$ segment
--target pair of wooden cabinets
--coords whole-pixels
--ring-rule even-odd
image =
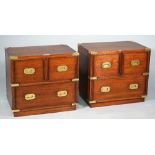
[[[15,116],[19,116],[45,113],[71,110],[75,110],[78,99],[78,93],[79,77],[80,79],[80,94],[88,104],[92,107],[109,105],[144,101],[147,92],[149,71],[150,49],[133,42],[116,42],[112,43],[89,43],[79,44],[77,52],[65,45],[61,45],[33,47],[24,47],[10,48],[6,49],[7,96],[12,109]],[[80,78],[79,75],[79,65],[80,67]],[[79,58],[80,60],[80,66],[79,63]]]

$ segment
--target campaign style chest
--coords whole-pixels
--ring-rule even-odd
[[[77,99],[78,93],[79,69],[79,53],[75,51],[69,47],[65,45],[55,45],[51,46],[44,46],[28,47],[24,47],[6,48],[6,79],[7,93],[7,97],[11,106],[14,116],[20,116],[47,113],[74,110],[76,109],[76,105],[78,98]]]
[[[85,43],[79,44],[78,49],[80,56],[80,94],[87,103],[92,107],[104,106],[116,104],[130,103],[139,102],[143,102],[147,96],[148,84],[149,71],[150,53],[150,49],[146,47],[134,42],[125,41],[123,42],[118,42],[96,43]]]

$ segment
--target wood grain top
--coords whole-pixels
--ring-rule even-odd
[[[66,45],[49,45],[47,46],[38,46],[22,47],[10,47],[6,49],[6,53],[7,51],[8,55],[19,56],[35,56],[44,55],[48,54],[46,55],[55,54],[65,54],[74,53],[75,51],[73,49]]]
[[[90,43],[86,43],[78,44],[83,47],[89,51],[110,51],[125,50],[131,50],[142,49],[146,48],[146,47],[135,42],[129,41],[122,41],[118,42],[98,42]]]

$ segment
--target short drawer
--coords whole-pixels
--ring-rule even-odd
[[[145,92],[146,88],[146,78],[142,76],[141,77],[125,78],[116,78],[110,79],[98,80],[92,81],[92,96],[93,100],[100,99],[104,99],[102,100],[109,99],[113,99],[130,98],[139,98],[147,92]]]
[[[77,94],[76,96],[77,91],[76,90],[77,84],[74,82],[62,82],[60,83],[55,83],[36,85],[26,86],[22,86],[14,88],[13,87],[14,91],[15,105],[16,109],[25,110],[37,108],[56,106],[66,105],[68,104],[75,103],[77,99]]]
[[[73,79],[78,77],[78,57],[72,56],[68,57],[59,57],[49,58],[49,80],[58,80]]]
[[[147,52],[136,52],[132,53],[132,52],[130,53],[123,53],[123,74],[127,75],[132,74],[141,74],[147,72],[147,69],[149,65],[149,61],[148,63],[149,56]]]
[[[92,65],[92,72],[94,72],[94,75],[98,77],[111,76],[117,76],[119,73],[119,53],[117,54],[109,54],[95,55],[94,57],[94,61]]]
[[[44,63],[42,59],[31,59],[29,60],[23,60],[13,61],[12,64],[12,79],[13,83],[27,83],[40,82],[44,80]]]

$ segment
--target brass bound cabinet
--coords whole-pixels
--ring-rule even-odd
[[[40,114],[54,112],[64,111],[71,110],[75,110],[77,101],[78,90],[79,72],[79,53],[75,51],[69,47],[65,45],[55,45],[51,46],[44,46],[28,47],[24,47],[6,48],[6,74],[7,96],[13,112],[15,116],[20,116],[36,114]]]
[[[150,58],[150,49],[144,46],[134,42],[126,41],[121,42],[116,42],[94,43],[85,43],[79,44],[78,49],[80,56],[80,93],[84,100],[92,107],[103,106],[115,104],[131,103],[138,102],[143,102],[147,96],[148,86],[149,68]]]

